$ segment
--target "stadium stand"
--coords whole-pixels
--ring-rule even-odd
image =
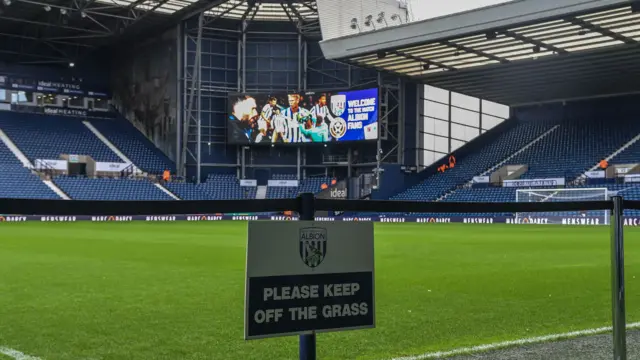
[[[44,183],[37,175],[32,173],[30,169],[24,167],[11,151],[4,143],[0,142],[0,166],[2,170],[0,173],[0,197],[7,198],[23,198],[46,199],[61,199],[58,195],[48,187]]]
[[[176,173],[175,164],[148,139],[129,122],[125,119],[118,118],[116,119],[94,119],[89,122],[137,166],[143,171],[154,174],[159,174],[168,169],[172,173]]]
[[[38,159],[59,159],[61,154],[89,155],[96,161],[120,163],[124,162],[119,157],[93,134],[79,119],[60,116],[5,112],[0,117],[0,127],[7,135],[31,161]]]
[[[467,182],[475,176],[495,165],[553,128],[557,123],[553,121],[542,121],[540,122],[523,122],[499,135],[494,142],[487,145],[481,150],[462,159],[458,159],[456,167],[444,173],[435,174],[423,182],[406,190],[392,197],[393,200],[420,200],[424,201],[435,200],[449,191]]]
[[[143,179],[139,180],[113,178],[104,178],[92,179],[81,177],[75,177],[59,176],[54,178],[54,183],[57,185],[74,200],[173,200],[172,198],[148,181]]]
[[[298,187],[281,187],[271,186],[267,188],[267,198],[273,199],[282,198],[290,198],[298,196],[298,194],[306,192],[317,193],[321,191],[321,184],[329,184],[331,178],[327,177],[310,177],[300,181]],[[290,174],[275,174],[271,177],[275,180],[295,180],[297,176]]]
[[[525,151],[508,161],[506,165],[514,165],[525,164],[529,166],[528,171],[519,178],[533,179],[565,177],[569,179],[575,179],[586,171],[598,161],[610,154],[637,135],[640,131],[640,124],[632,119],[616,119],[616,126],[611,126],[610,119],[597,119],[591,120],[582,119],[562,122],[558,129],[534,144]],[[627,157],[618,158],[616,162]]]

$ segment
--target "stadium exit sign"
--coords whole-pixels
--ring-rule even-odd
[[[245,339],[252,339],[320,332],[361,329],[375,327],[373,223],[352,223],[301,221],[293,222],[251,221],[248,228],[245,300]]]

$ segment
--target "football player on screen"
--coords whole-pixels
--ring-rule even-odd
[[[310,142],[329,142],[329,126],[319,117],[315,119],[315,124],[311,125],[308,123],[302,124],[299,126],[301,134],[308,138]]]
[[[333,120],[333,116],[331,114],[327,105],[327,94],[321,94],[318,99],[316,103],[311,110],[311,113],[315,115],[318,119],[322,119],[323,123],[324,122],[329,128]],[[329,133],[329,139],[331,139],[331,135]]]
[[[247,96],[242,99],[237,100],[233,107],[230,125],[230,132],[237,141],[243,141],[254,142],[256,135],[255,128],[257,116],[258,117],[256,100],[253,97]]]
[[[276,107],[277,103],[277,99],[274,97],[270,97],[267,104],[263,106],[260,116],[257,121],[258,129],[258,133],[256,136],[256,142],[258,143],[264,140],[268,140],[268,132],[271,127],[271,120],[273,115],[273,111]]]
[[[288,130],[289,132],[288,122],[286,117],[282,115],[279,108],[275,108],[273,111],[273,117],[272,124],[273,128],[272,143],[283,142],[288,138]]]
[[[310,111],[299,106],[300,100],[300,94],[289,94],[288,96],[289,108],[285,109],[283,114],[287,119],[289,130],[285,142],[290,143],[296,143],[303,142],[304,137],[302,135],[300,131],[299,125],[304,124],[308,117],[313,117]]]

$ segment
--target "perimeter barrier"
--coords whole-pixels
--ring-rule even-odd
[[[0,214],[33,215],[72,216],[172,215],[179,214],[191,215],[200,214],[258,212],[281,212],[294,210],[298,212],[301,220],[314,220],[315,211],[385,212],[402,213],[508,213],[559,212],[611,210],[611,277],[614,360],[627,360],[625,305],[624,268],[623,210],[640,210],[640,201],[623,201],[622,197],[617,196],[605,201],[477,203],[391,201],[381,200],[342,200],[316,199],[313,194],[306,193],[295,199],[231,200],[191,201],[108,201],[12,199],[0,199]],[[299,355],[301,360],[316,360],[316,333],[300,335]]]

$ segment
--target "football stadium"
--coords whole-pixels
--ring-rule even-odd
[[[485,0],[448,2],[427,0],[5,0],[0,3],[0,340],[0,360],[131,360],[360,359],[364,360],[473,359],[615,360],[640,359],[640,204],[640,1],[627,0]]]

